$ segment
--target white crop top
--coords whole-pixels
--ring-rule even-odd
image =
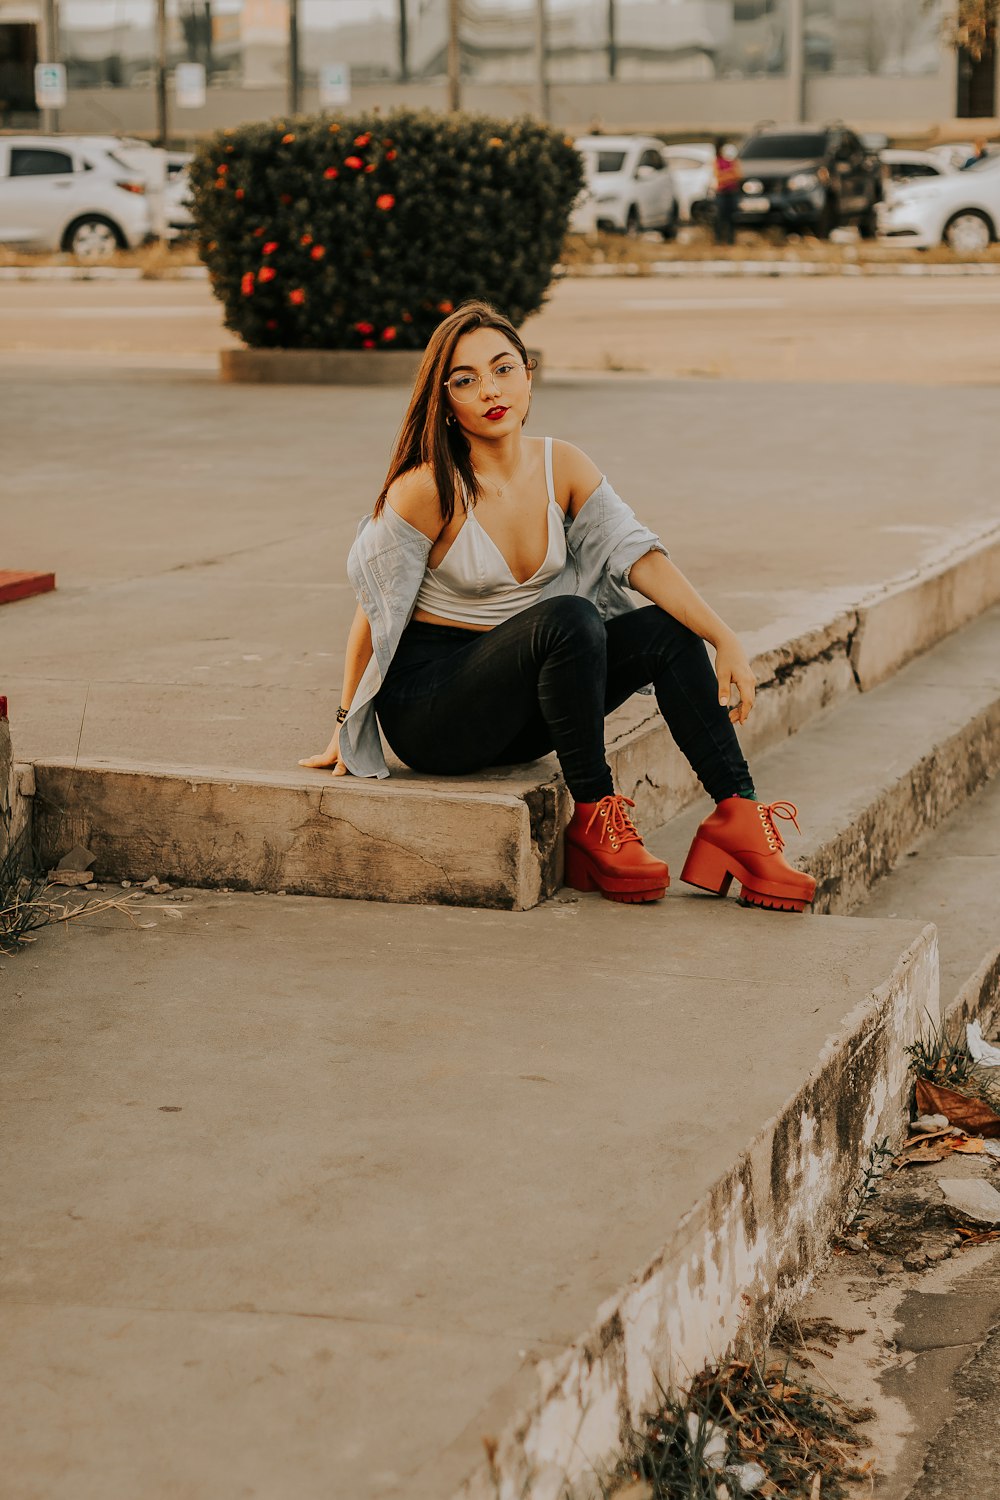
[[[545,471],[547,494],[548,543],[545,559],[530,579],[518,584],[500,550],[477,521],[474,507],[468,507],[463,525],[438,567],[426,569],[413,607],[459,624],[496,626],[537,601],[544,587],[566,567],[566,548],[563,513],[555,498],[552,465],[552,438],[544,438]]]

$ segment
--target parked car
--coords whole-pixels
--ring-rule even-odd
[[[167,181],[164,191],[165,229],[167,240],[175,240],[190,237],[195,232],[195,223],[191,210],[189,165],[192,158],[191,153],[167,153]]]
[[[655,230],[670,239],[676,231],[679,215],[677,197],[670,169],[664,157],[661,143],[653,137],[597,135],[580,138],[575,142],[583,157],[586,186],[573,210],[569,228],[586,234],[597,228],[635,235],[646,230]]]
[[[663,146],[662,153],[670,168],[678,203],[679,217],[682,222],[692,222],[692,205],[707,198],[712,191],[715,148],[712,143],[693,142]]]
[[[144,242],[152,229],[146,178],[108,146],[95,144],[92,139],[64,136],[0,136],[0,242],[24,248],[71,252],[81,259],[105,259],[119,249],[134,247]]]
[[[962,170],[912,182],[896,190],[891,199],[879,207],[879,229],[882,236],[898,243],[924,249],[943,243],[961,254],[983,251],[997,238],[1000,225],[1000,155],[988,156]]]
[[[877,231],[876,208],[882,197],[881,167],[876,154],[866,149],[856,134],[846,127],[837,125],[824,128],[771,126],[755,132],[744,141],[736,156],[743,179],[734,222],[739,226],[777,224],[791,230],[805,230],[826,239],[833,229],[854,222],[864,238],[873,237]]]
[[[883,202],[889,202],[901,188],[905,188],[909,183],[940,177],[955,170],[945,158],[922,151],[903,149],[887,148],[879,152],[883,179]]]

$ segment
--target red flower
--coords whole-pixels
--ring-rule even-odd
[[[304,290],[300,288],[296,288],[289,292],[289,301],[295,305],[302,305],[306,299],[306,294]]]
[[[397,152],[393,149],[386,152],[385,155],[385,160],[390,162],[395,160],[397,156]]]
[[[226,185],[226,180],[224,177],[220,177],[215,180],[214,186],[216,190],[224,189]]]
[[[354,328],[359,334],[367,336],[374,332],[374,326],[370,322],[355,322]]]
[[[228,163],[222,163],[216,169],[218,175],[223,175],[227,173],[229,169]]]
[[[339,123],[332,123],[329,127],[329,133],[339,133],[341,127],[340,127]]]
[[[292,133],[286,133],[282,138],[282,144],[289,144],[295,141],[295,135]]]
[[[255,287],[255,278],[253,272],[247,272],[242,276],[241,283],[241,291],[244,296],[249,296],[253,294]]]
[[[365,168],[365,172],[370,174],[375,172],[376,168],[375,163],[369,163]]]
[[[287,206],[291,204],[293,200],[291,194],[282,193],[279,200],[283,205]]]
[[[270,331],[275,331],[278,327],[278,323],[276,319],[268,319],[266,323],[266,328]]]
[[[236,189],[235,194],[235,198],[238,200],[243,200],[245,197],[245,190],[241,187]]]
[[[310,253],[313,260],[321,260],[325,255],[325,248],[321,245],[314,245]]]
[[[393,326],[389,326],[384,329],[381,336],[383,342],[391,342],[395,340],[397,336],[397,329]]]
[[[371,133],[364,133],[354,138],[354,145],[359,148],[367,147],[370,143],[371,139]]]
[[[385,193],[379,195],[376,200],[376,207],[383,211],[390,211],[395,205],[396,200],[392,194]]]
[[[353,155],[346,158],[344,165],[355,170],[360,170],[364,165],[362,161],[359,157]]]
[[[266,231],[264,227],[258,227],[253,230],[254,237],[262,237]]]
[[[300,239],[300,244],[304,246],[310,245],[312,242],[312,236],[305,232]]]
[[[325,169],[324,176],[327,179],[336,179],[339,175],[339,170],[335,167],[331,166]]]
[[[276,251],[279,247],[279,242],[273,241],[269,241],[264,244],[262,254],[269,255]]]
[[[375,340],[368,338],[363,340],[362,347],[366,349],[374,349],[376,346]]]
[[[258,279],[261,284],[272,281],[276,277],[277,273],[276,269],[270,265],[265,265],[260,270],[258,274]]]
[[[414,317],[408,312],[403,312],[401,315],[401,320],[405,323],[412,323]]]
[[[452,302],[448,300],[438,303],[438,310],[445,314],[449,314],[454,311],[454,306]]]

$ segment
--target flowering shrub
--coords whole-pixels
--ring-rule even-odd
[[[348,119],[326,115],[257,123],[218,133],[200,148],[190,169],[200,251],[225,312],[225,324],[252,347],[421,349],[439,321],[468,297],[486,297],[517,323],[541,307],[583,177],[579,154],[561,134],[526,117],[515,120],[402,110]]]

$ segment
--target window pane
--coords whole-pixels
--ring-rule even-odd
[[[62,152],[37,148],[11,148],[10,176],[22,176],[67,174],[73,172],[73,162],[70,156]]]
[[[807,69],[812,72],[859,76],[918,76],[939,73],[942,63],[940,0],[805,0],[805,40]]]

